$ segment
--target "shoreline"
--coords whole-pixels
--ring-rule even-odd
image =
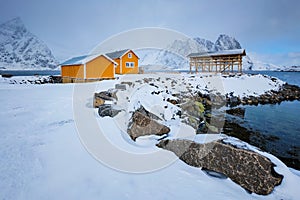
[[[202,94],[200,102],[201,101],[205,107],[211,109],[212,107],[218,109],[222,108],[227,110],[238,107],[243,107],[247,105],[253,106],[264,105],[270,105],[279,104],[284,101],[292,101],[300,99],[300,91],[298,86],[287,84],[289,83],[282,83],[278,90],[270,90],[260,95],[255,96],[251,96],[253,95],[241,97],[237,96],[233,93],[219,96],[215,94],[207,93]],[[283,157],[271,151],[267,147],[266,143],[271,143],[274,138],[268,137],[262,133],[258,131],[253,131],[250,129],[241,125],[239,120],[234,121],[232,117],[230,122],[226,117],[225,121],[225,125],[222,133],[232,136],[236,137],[246,142],[272,154],[283,160],[286,165],[295,169],[300,170],[299,165],[299,160],[291,157]],[[36,80],[26,80],[25,77],[21,77],[16,76],[16,77],[8,78],[5,79],[10,80],[10,84],[48,84],[59,83],[59,80],[53,80],[53,76],[38,76],[30,77]],[[221,75],[225,80],[228,78],[233,78],[243,76],[241,75]],[[276,84],[277,79],[268,76],[262,75],[264,78],[269,79]],[[231,128],[235,131],[240,130],[241,134],[233,133],[227,130]],[[151,78],[147,82],[155,85],[152,80],[156,80]],[[195,74],[188,74],[187,76],[191,77],[195,77]],[[262,141],[250,139],[254,137],[258,138]],[[170,76],[177,76],[181,74],[170,74]],[[192,87],[188,86],[188,91],[191,92]],[[146,76],[151,76],[155,74],[146,74]],[[247,74],[250,77],[258,75],[251,75]],[[13,82],[16,78],[20,80]],[[208,77],[209,77],[214,75],[209,74]],[[212,119],[216,116],[211,116]],[[178,83],[172,83],[175,85]],[[188,95],[186,98],[190,98]],[[208,113],[212,113],[210,110]],[[208,90],[204,91],[207,92]]]

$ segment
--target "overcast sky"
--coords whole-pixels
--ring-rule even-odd
[[[298,63],[300,55],[300,0],[189,0],[109,0],[105,1],[97,0],[0,0],[0,23],[4,22],[17,16],[21,17],[27,28],[45,42],[59,60],[75,55],[87,53],[99,43],[111,36],[130,29],[146,27],[159,27],[172,29],[183,33],[191,37],[201,37],[215,41],[220,33],[224,33],[237,38],[243,48],[257,57],[278,64],[287,64],[289,56],[293,56],[293,62]]]

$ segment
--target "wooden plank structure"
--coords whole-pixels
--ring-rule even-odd
[[[233,50],[227,50],[211,52],[193,53],[192,53],[188,55],[190,66],[190,73],[192,73],[192,68],[195,67],[195,71],[196,73],[201,69],[203,73],[204,72],[214,72],[218,73],[231,72],[242,72],[242,57],[246,55],[246,53],[244,49],[235,49]]]

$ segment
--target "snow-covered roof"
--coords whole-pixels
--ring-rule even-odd
[[[86,55],[74,57],[67,60],[60,64],[61,66],[72,65],[79,65],[84,64],[96,58],[97,57],[102,55],[115,64],[117,64],[113,59],[119,58],[126,54],[126,53],[130,51],[130,49],[125,49],[123,50],[117,51],[104,54],[98,54]]]
[[[84,56],[79,56],[71,58],[67,60],[60,64],[61,65],[76,65],[83,64],[82,61],[83,60],[87,57],[89,56],[87,55],[82,55]]]
[[[84,64],[96,58],[97,57],[102,55],[103,56],[112,62],[117,65],[117,63],[109,57],[107,55],[103,54],[96,54],[92,55],[85,55],[71,58],[67,60],[60,64],[60,65],[64,66],[69,65],[79,65]]]
[[[234,55],[246,55],[245,49],[235,49],[231,50],[224,50],[220,51],[208,52],[192,53],[187,56],[188,57],[212,57],[217,56]]]
[[[106,55],[112,59],[120,58],[121,57],[129,51],[129,49],[126,49],[122,50],[109,53],[106,53]]]

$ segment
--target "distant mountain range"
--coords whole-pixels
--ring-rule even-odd
[[[58,62],[52,54],[50,50],[45,43],[36,36],[27,30],[20,18],[15,18],[0,25],[0,69],[11,69],[15,70],[26,69],[32,70],[49,69],[53,69],[57,68]]]
[[[177,70],[189,70],[189,62],[186,56],[191,53],[199,52],[220,51],[224,50],[241,49],[242,47],[238,40],[230,36],[221,33],[215,42],[205,39],[197,37],[184,40],[176,40],[174,41],[166,47],[166,50],[146,49],[138,50],[137,53],[140,57],[140,65],[144,67],[144,69],[149,71],[154,70]],[[270,71],[300,71],[300,66],[293,66],[289,67],[285,66],[279,66],[272,64],[261,62],[253,59],[252,60],[249,55],[243,57],[243,70],[252,70],[259,71],[263,70]]]
[[[59,63],[55,58],[46,44],[28,30],[27,29],[20,18],[15,18],[0,25],[0,69],[13,69],[18,70],[26,69],[30,70],[53,69],[57,69]],[[163,70],[168,69],[172,70],[177,69],[189,69],[189,64],[186,55],[197,52],[218,51],[223,50],[238,49],[242,48],[241,44],[234,38],[221,33],[215,42],[205,39],[197,37],[184,40],[176,40],[165,47],[165,50],[149,49],[136,50],[136,52],[140,58],[140,65],[151,70]],[[296,71],[300,71],[300,66],[285,67],[281,67],[274,65],[253,60],[248,56],[243,57],[243,70],[273,70]]]
[[[156,50],[154,49],[140,50],[137,52],[140,56],[140,64],[143,65],[146,70],[150,70],[154,67],[159,68],[159,65],[163,69],[169,68],[172,69],[188,69],[189,65],[188,60],[186,56],[191,53],[200,52],[216,51],[236,49],[240,49],[242,48],[239,42],[234,38],[224,34],[221,34],[215,42],[205,39],[197,37],[198,38],[191,38],[184,40],[175,40],[173,43],[166,47],[166,50]],[[251,70],[255,70],[255,63],[251,60],[249,56],[245,56],[243,59],[243,65],[244,69]]]

